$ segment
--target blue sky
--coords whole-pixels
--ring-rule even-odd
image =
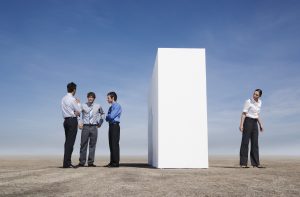
[[[181,48],[206,48],[207,62],[209,154],[227,154],[238,155],[241,137],[238,127],[241,111],[244,101],[251,96],[254,89],[259,88],[263,90],[263,106],[261,115],[265,126],[265,132],[260,135],[260,149],[262,154],[281,155],[299,155],[300,143],[300,105],[298,101],[300,97],[300,55],[300,2],[296,0],[250,0],[246,1],[218,0],[203,1],[181,0],[144,1],[132,0],[117,1],[85,0],[58,0],[32,1],[0,0],[0,74],[1,102],[0,154],[63,154],[64,135],[60,105],[61,98],[65,95],[67,82],[74,81],[78,86],[77,96],[84,102],[87,91],[96,91],[97,101],[106,111],[109,107],[105,100],[106,92],[116,90],[123,108],[121,139],[121,154],[136,155],[147,155],[147,100],[149,84],[157,48]],[[108,154],[107,124],[99,132],[97,154]],[[74,152],[79,153],[79,131]]]

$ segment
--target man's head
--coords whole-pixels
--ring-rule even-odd
[[[67,87],[67,91],[68,93],[72,93],[74,96],[76,92],[76,87],[78,86],[74,83],[72,82],[68,84]]]
[[[114,92],[109,92],[107,95],[107,102],[111,104],[112,103],[116,101],[117,101],[117,94]]]
[[[87,98],[89,103],[93,103],[96,97],[95,93],[94,92],[90,92],[87,94]]]

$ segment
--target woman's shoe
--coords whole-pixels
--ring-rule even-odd
[[[242,165],[239,167],[244,168],[250,168],[246,165]]]

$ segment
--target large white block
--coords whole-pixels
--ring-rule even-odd
[[[153,72],[149,98],[148,131],[148,161],[150,165],[159,168],[208,168],[208,148],[207,125],[207,107],[206,84],[206,74],[205,49],[193,49],[159,48],[157,54]]]

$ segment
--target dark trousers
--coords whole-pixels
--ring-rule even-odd
[[[109,138],[110,156],[110,164],[115,165],[119,165],[120,155],[120,149],[119,145],[120,137],[120,128],[119,124],[109,124]]]
[[[240,165],[247,165],[248,161],[248,155],[249,139],[251,142],[251,149],[250,153],[251,165],[254,166],[260,165],[259,158],[258,136],[258,127],[257,120],[255,119],[250,118],[246,117],[244,123],[243,127],[244,127],[242,138],[242,140],[240,150]]]
[[[73,147],[76,139],[78,123],[77,120],[77,118],[73,117],[75,118],[69,118],[65,119],[64,124],[65,135],[64,154],[63,166],[66,167],[70,166],[72,162],[71,163],[71,158],[73,150]]]
[[[97,141],[98,131],[97,126],[88,126],[84,125],[82,130],[81,137],[80,156],[79,162],[83,165],[86,163],[87,149],[89,143],[89,151],[88,160],[88,164],[93,164],[94,162],[96,145]]]

